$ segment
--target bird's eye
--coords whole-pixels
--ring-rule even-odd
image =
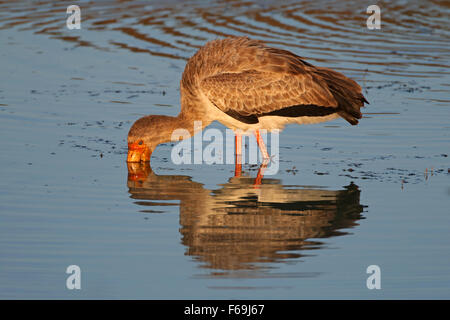
[[[141,140],[137,143],[140,145],[144,144],[143,143],[143,141]]]

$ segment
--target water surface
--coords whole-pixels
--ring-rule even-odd
[[[449,90],[450,33],[448,19],[450,8],[445,1],[380,2],[382,30],[366,29],[367,10],[359,1],[283,1],[227,1],[223,2],[179,1],[81,1],[82,30],[68,30],[65,25],[67,1],[0,1],[0,298],[216,298],[295,299],[322,298],[450,298],[450,217],[449,150],[450,145]],[[266,176],[259,187],[253,186],[259,166],[245,164],[242,177],[234,177],[234,165],[175,165],[170,161],[171,144],[162,145],[153,153],[151,166],[126,164],[126,135],[133,121],[149,113],[175,115],[179,112],[179,81],[186,61],[205,41],[232,35],[246,35],[299,54],[313,64],[334,68],[359,82],[369,103],[359,126],[351,127],[342,119],[316,125],[287,127],[280,136],[280,170],[276,175]],[[82,290],[66,290],[66,268],[73,263],[82,268]],[[382,271],[382,290],[368,290],[366,268],[376,263]],[[215,122],[210,126],[225,131],[223,126]]]

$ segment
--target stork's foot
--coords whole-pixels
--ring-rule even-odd
[[[256,189],[258,189],[260,186],[261,185],[264,174],[265,169],[266,169],[269,162],[269,160],[264,160],[260,167],[258,171],[257,177],[255,178],[254,187]]]
[[[240,177],[242,173],[242,164],[239,159],[239,162],[238,159],[238,155],[236,155],[235,168],[235,172],[234,176],[236,177]],[[241,155],[239,155],[239,157],[240,159]]]
[[[238,131],[239,132],[235,132],[235,177],[240,177],[242,172],[242,134]]]

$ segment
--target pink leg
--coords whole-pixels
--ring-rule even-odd
[[[254,187],[256,189],[260,187],[264,174],[264,172],[267,166],[268,161],[265,160],[261,165],[258,171],[258,172],[257,176],[255,180]]]
[[[241,176],[242,168],[242,137],[241,133],[235,133],[235,177],[239,177]]]
[[[266,149],[264,141],[261,136],[259,130],[255,130],[255,132],[254,133],[257,140],[258,145],[260,149],[264,160],[268,159],[270,158],[268,154],[267,149]]]

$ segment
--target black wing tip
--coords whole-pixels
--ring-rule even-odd
[[[259,120],[257,116],[255,115],[245,115],[241,114],[236,111],[230,109],[225,112],[225,113],[235,119],[244,123],[249,124],[255,124],[259,122]]]
[[[362,96],[361,100],[363,103],[370,104],[364,96]]]
[[[315,105],[295,105],[258,115],[260,116],[279,116],[291,118],[294,117],[315,117],[326,116],[336,112],[336,109],[328,107],[324,107]]]
[[[360,119],[362,118],[362,114],[358,112],[359,114],[354,113],[352,114],[351,114],[346,111],[340,111],[338,112],[339,116],[340,116],[352,125],[356,125],[360,122],[356,119]]]

